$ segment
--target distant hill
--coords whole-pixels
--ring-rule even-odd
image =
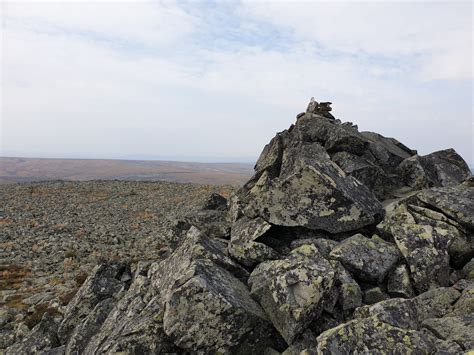
[[[202,163],[166,161],[128,160],[76,159],[50,159],[28,158],[0,157],[0,183],[31,182],[36,181],[59,180],[79,181],[92,180],[124,180],[185,182],[207,184],[221,184],[240,185],[246,182],[253,172],[253,164],[247,163]]]

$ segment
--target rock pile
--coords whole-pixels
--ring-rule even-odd
[[[165,259],[128,266],[119,262],[104,262],[97,266],[59,319],[44,318],[23,341],[10,347],[7,353],[47,350],[49,354],[144,353],[228,353],[244,354],[357,353],[461,353],[474,348],[474,183],[465,161],[452,149],[421,156],[394,139],[369,132],[359,132],[357,126],[333,118],[325,102],[298,116],[296,123],[274,137],[264,149],[255,167],[255,175],[227,201],[213,194],[202,211],[191,214],[170,229],[167,236],[175,241],[176,248]]]

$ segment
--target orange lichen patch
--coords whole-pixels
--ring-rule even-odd
[[[26,309],[28,306],[27,304],[23,303],[23,296],[20,294],[16,294],[9,297],[9,298],[5,303],[6,308],[12,308],[20,310]]]
[[[53,226],[54,229],[58,231],[64,231],[68,228],[68,224],[66,223],[58,223]]]
[[[21,287],[21,284],[25,278],[31,275],[30,270],[18,265],[0,265],[0,290],[11,289],[17,289]]]
[[[78,288],[77,288],[62,294],[58,297],[62,304],[65,305],[69,304],[69,303],[78,291]]]
[[[13,222],[9,219],[7,218],[5,219],[0,219],[0,226],[3,226],[11,224]]]
[[[155,214],[149,211],[141,211],[136,213],[135,214],[135,218],[141,220],[147,220],[151,219],[155,217]]]
[[[7,249],[13,249],[15,245],[14,242],[10,241],[8,242],[6,242],[0,243],[0,249],[6,250]]]
[[[41,321],[42,318],[45,313],[49,313],[50,315],[55,316],[61,314],[56,308],[54,308],[50,307],[47,303],[43,303],[41,304],[40,304],[35,307],[35,311],[25,319],[25,324],[31,329],[37,324]]]

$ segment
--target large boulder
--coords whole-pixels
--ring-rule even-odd
[[[151,263],[139,263],[135,272],[132,283],[127,293],[110,312],[100,328],[88,343],[83,353],[87,354],[110,353],[118,353],[122,352],[132,354],[145,353],[172,353],[180,351],[167,336],[163,329],[163,308],[150,283],[151,279],[147,275]],[[67,344],[69,349],[71,344]]]
[[[382,206],[370,191],[363,185],[352,177],[347,177],[344,172],[328,159],[320,162],[316,162],[313,166],[305,165],[283,180],[278,179],[268,180],[268,175],[263,174],[257,183],[249,192],[247,198],[248,202],[244,213],[251,218],[260,217],[272,224],[281,226],[302,227],[334,233],[349,231],[373,224],[377,224],[383,217],[383,210]]]
[[[259,347],[269,339],[274,339],[268,334],[262,335],[262,333],[271,332],[271,327],[263,310],[251,297],[246,285],[236,277],[246,279],[247,272],[226,255],[226,245],[221,245],[218,240],[205,236],[195,228],[191,228],[184,242],[166,259],[151,266],[149,272],[151,283],[158,294],[159,302],[163,309],[163,330],[176,346],[190,351],[213,352],[239,352],[243,348],[258,352]]]
[[[423,327],[428,329],[432,332],[439,338],[457,343],[466,351],[474,349],[474,312],[466,315],[461,316],[438,318],[433,318],[425,320],[422,325]]]
[[[317,339],[318,345],[316,350],[318,354],[350,354],[359,353],[382,354],[386,353],[397,354],[415,353],[418,354],[431,354],[438,350],[445,349],[448,347],[434,336],[428,333],[412,330],[403,329],[384,322],[375,317],[370,317],[361,320],[357,319],[340,325],[324,332]],[[458,346],[450,344],[450,350],[461,350]]]
[[[470,170],[466,162],[451,148],[446,150],[438,151],[425,156],[415,155],[404,160],[398,167],[399,172],[405,184],[413,188],[418,190],[423,188],[432,187],[455,186],[459,184],[471,175]]]
[[[313,245],[304,245],[292,250],[287,258],[280,260],[267,261],[258,265],[252,273],[248,281],[251,289],[251,294],[262,306],[271,322],[289,344],[308,326],[310,322],[321,314],[326,299],[333,287],[336,273],[328,261],[327,262]]]
[[[337,245],[330,253],[330,258],[338,260],[350,271],[360,279],[368,282],[381,283],[389,272],[394,268],[401,256],[399,251],[396,246],[383,240],[376,236],[370,239],[360,234],[355,235],[346,239]]]
[[[64,318],[59,327],[58,334],[62,344],[67,343],[75,327],[81,324],[101,301],[108,299],[116,301],[124,295],[130,284],[131,276],[129,265],[121,262],[112,262],[104,261],[97,265],[79,290],[68,304],[64,313]]]

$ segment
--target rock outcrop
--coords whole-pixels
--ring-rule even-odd
[[[228,200],[218,195],[211,195],[200,210],[177,221],[166,237],[172,240],[170,251],[161,259],[130,266],[115,262],[105,262],[97,267],[58,319],[46,316],[22,342],[11,346],[6,353],[14,353],[26,348],[60,354],[141,353],[234,353],[240,354],[353,353],[462,353],[473,349],[474,312],[474,183],[466,163],[451,149],[422,156],[396,140],[370,132],[359,132],[356,124],[339,122],[331,113],[330,103],[318,103],[313,100],[291,128],[277,134],[264,149],[255,166],[255,175]]]

